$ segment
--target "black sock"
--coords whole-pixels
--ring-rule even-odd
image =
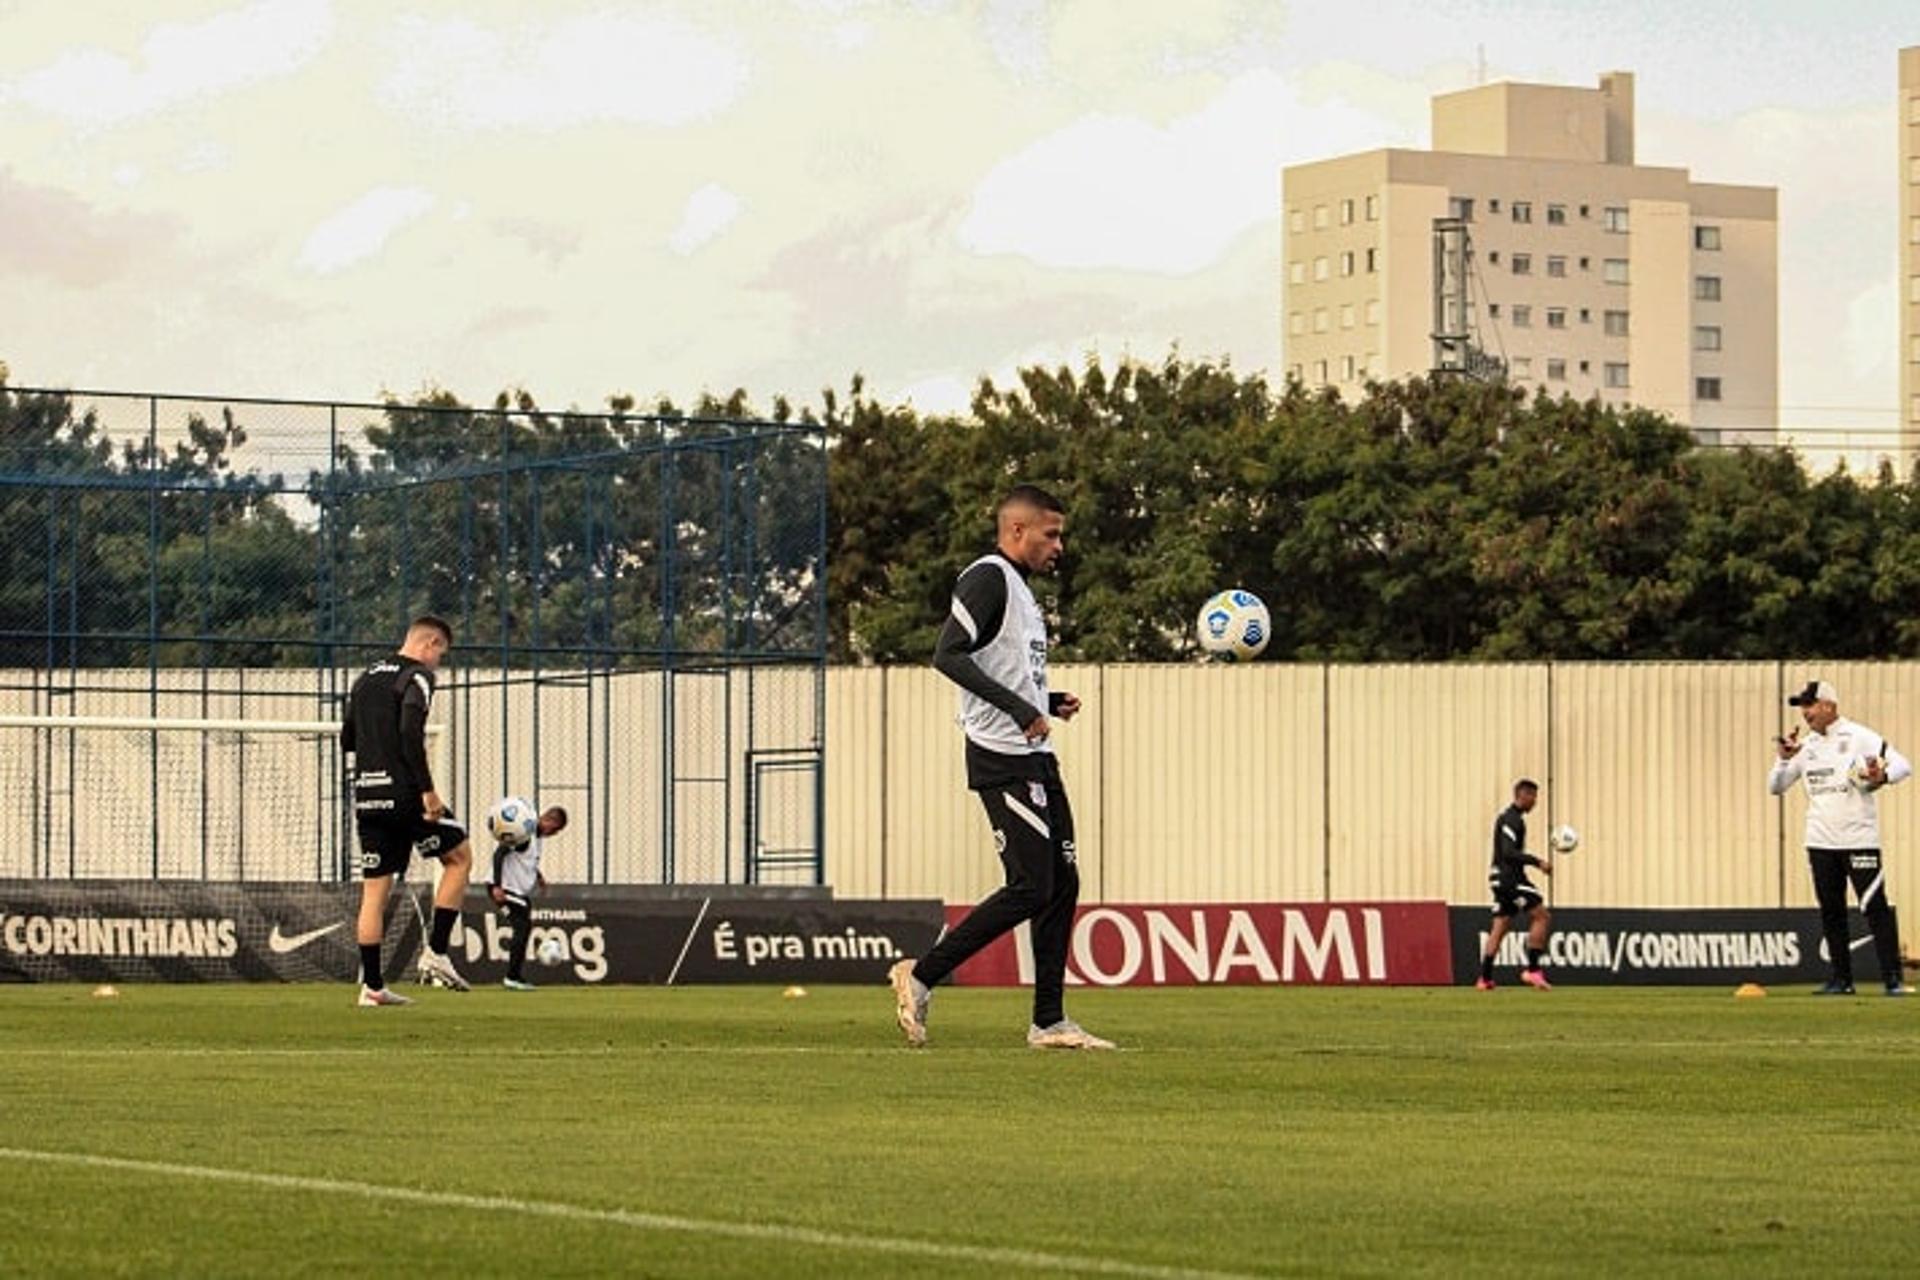
[[[360,944],[361,964],[364,985],[372,990],[383,990],[381,946],[377,944]]]
[[[1492,981],[1495,958],[1492,954],[1483,954],[1480,963],[1480,976],[1482,980]]]
[[[1544,953],[1542,949],[1528,947],[1526,951],[1527,959],[1527,970],[1532,971],[1538,971],[1541,967],[1541,963]]]
[[[444,955],[447,951],[450,941],[451,929],[459,914],[458,909],[435,906],[429,941],[429,948],[436,953]]]

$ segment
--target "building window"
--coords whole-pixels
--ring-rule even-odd
[[[1920,395],[1916,395],[1910,398],[1910,420],[1920,423]]]
[[[1365,305],[1365,322],[1369,325],[1377,325],[1379,321],[1380,304],[1377,299],[1369,299]]]
[[[1356,380],[1356,358],[1351,355],[1347,355],[1342,358],[1342,381],[1350,383]]]
[[[1567,259],[1563,256],[1548,256],[1547,263],[1547,276],[1552,277],[1565,277],[1567,273]]]
[[[1920,217],[1915,217],[1910,220],[1910,243],[1920,244]]]
[[[1608,310],[1603,313],[1603,330],[1606,336],[1623,337],[1629,336],[1629,312],[1622,310]]]
[[[1720,301],[1722,297],[1722,282],[1719,276],[1695,276],[1694,300],[1707,301]]]
[[[1329,224],[1329,208],[1325,205],[1316,205],[1313,211],[1313,225],[1316,230],[1328,228]]]
[[[1473,221],[1474,202],[1472,198],[1462,197],[1451,197],[1449,204],[1450,217],[1469,222]]]
[[[1298,363],[1293,363],[1288,366],[1287,375],[1290,380],[1297,381],[1301,380],[1303,373],[1303,366]]]
[[[1910,99],[1909,108],[1909,122],[1913,124],[1920,124],[1920,95]]]
[[[1501,304],[1496,302],[1488,303],[1488,311],[1490,318],[1498,319],[1501,313]]]
[[[1627,207],[1610,206],[1603,209],[1603,230],[1615,233],[1624,233],[1628,231],[1628,211]]]
[[[1713,225],[1699,225],[1694,228],[1694,246],[1696,250],[1709,251],[1718,251],[1721,247],[1721,228]]]
[[[1488,208],[1491,213],[1498,213],[1501,209],[1501,201],[1497,198],[1491,198],[1488,202]]]
[[[1910,357],[1910,361],[1914,363],[1920,363],[1920,335],[1917,335],[1911,339]]]
[[[1306,325],[1304,313],[1296,311],[1289,314],[1289,332],[1294,335],[1304,334]]]
[[[1343,251],[1340,255],[1340,274],[1344,277],[1349,277],[1354,274],[1355,260],[1355,254],[1351,251]]]
[[[1325,308],[1319,308],[1314,311],[1313,322],[1314,333],[1325,333],[1329,331],[1330,325],[1330,312]]]
[[[1590,207],[1586,204],[1581,204],[1578,208],[1578,214],[1580,218],[1585,219],[1590,218]]]
[[[1531,202],[1525,201],[1514,201],[1511,207],[1512,221],[1516,223],[1532,223],[1532,209]]]
[[[1722,349],[1722,329],[1718,326],[1695,326],[1693,348],[1697,351],[1718,351]]]
[[[1514,275],[1526,275],[1531,274],[1531,255],[1527,253],[1514,253],[1512,257],[1512,269]]]
[[[1558,358],[1549,358],[1546,363],[1547,381],[1566,381],[1566,363],[1564,359]]]
[[[1920,275],[1910,276],[1909,293],[1909,302],[1920,306]]]
[[[1306,264],[1302,261],[1294,261],[1289,263],[1289,283],[1296,285],[1304,284],[1306,279]]]
[[[1370,195],[1365,198],[1365,216],[1368,221],[1378,221],[1379,199],[1377,195]]]
[[[1370,274],[1377,272],[1377,248],[1369,247],[1364,252],[1365,271]]]
[[[1591,323],[1591,314],[1590,309],[1584,307],[1579,309],[1578,314],[1579,321],[1583,324]]]
[[[1512,323],[1515,328],[1531,328],[1531,305],[1517,304],[1512,307],[1511,312]]]
[[[1340,312],[1340,328],[1345,329],[1351,329],[1355,326],[1356,310],[1354,304],[1349,303],[1342,305]]]
[[[1625,363],[1607,363],[1604,367],[1604,385],[1609,388],[1619,389],[1626,388],[1630,385],[1629,378],[1629,365]]]
[[[1510,363],[1510,373],[1514,378],[1525,379],[1531,378],[1531,357],[1514,357]]]
[[[1326,256],[1315,257],[1313,265],[1313,277],[1315,281],[1326,281],[1329,277],[1329,260]]]
[[[1355,202],[1351,199],[1343,199],[1340,203],[1340,225],[1350,225],[1354,222],[1355,208]]]
[[[1498,265],[1500,261],[1500,250],[1491,250],[1488,254],[1488,260],[1490,265]]]
[[[1290,233],[1302,233],[1305,229],[1305,216],[1303,210],[1296,208],[1289,211],[1288,219]]]
[[[1549,307],[1546,311],[1546,321],[1548,329],[1566,329],[1566,310],[1562,307]]]
[[[1328,362],[1323,359],[1315,362],[1315,379],[1318,384],[1323,385],[1328,381]]]
[[[1582,255],[1578,260],[1578,265],[1580,270],[1585,271],[1590,270],[1591,264],[1590,258]]]
[[[1605,259],[1603,263],[1603,279],[1609,284],[1625,284],[1629,282],[1628,267],[1628,259]]]
[[[1566,206],[1562,204],[1550,204],[1546,207],[1546,220],[1549,225],[1558,226],[1565,225],[1567,221]]]
[[[1910,172],[1909,179],[1910,183],[1920,183],[1920,156],[1916,156],[1911,158],[1909,162],[1910,168]]]
[[[1590,372],[1590,361],[1583,359],[1578,362],[1578,372],[1583,375],[1588,375]]]
[[[1696,377],[1695,382],[1695,399],[1703,401],[1718,401],[1722,400],[1721,381],[1720,377]]]

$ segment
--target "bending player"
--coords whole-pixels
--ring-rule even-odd
[[[536,987],[525,979],[524,966],[532,927],[530,900],[547,882],[539,867],[543,851],[543,839],[563,831],[569,822],[565,808],[553,806],[541,813],[533,836],[521,843],[499,842],[495,849],[490,897],[509,919],[511,928],[508,969],[502,985],[513,991],[532,991]]]

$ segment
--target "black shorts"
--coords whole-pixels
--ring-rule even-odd
[[[356,823],[361,849],[359,864],[363,880],[403,873],[414,856],[442,859],[468,840],[467,830],[449,812],[436,821],[420,816],[401,817],[389,814],[361,814]]]
[[[1543,903],[1544,899],[1537,887],[1523,877],[1493,879],[1490,884],[1494,900],[1492,910],[1493,917],[1506,918],[1530,911]]]

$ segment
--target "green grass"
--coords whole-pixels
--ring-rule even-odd
[[[1290,1275],[1521,1274],[1908,1274],[1920,1249],[1911,1192],[1920,1140],[1920,1000],[1733,999],[1723,990],[1198,990],[1071,993],[1073,1014],[1127,1047],[1121,1054],[1040,1054],[1024,1049],[1024,992],[941,991],[928,1051],[898,1048],[886,989],[817,988],[803,1001],[758,988],[426,993],[411,1010],[356,1010],[345,987],[132,987],[106,1001],[75,985],[0,990],[0,1274],[265,1274],[1007,1275],[1041,1268],[976,1250],[1018,1249],[1117,1269],[1163,1267]],[[676,1229],[644,1219],[396,1199],[348,1187],[207,1179],[184,1171],[29,1161],[18,1152],[72,1153],[687,1219]],[[722,1235],[725,1224],[770,1224],[830,1234],[826,1240]]]

